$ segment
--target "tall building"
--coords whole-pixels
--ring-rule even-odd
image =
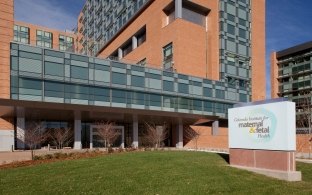
[[[134,1],[130,0],[87,0],[78,17],[75,35],[58,32],[14,21],[13,0],[0,1],[0,23],[5,25],[0,28],[1,54],[0,114],[1,118],[0,127],[1,151],[12,147],[25,149],[25,134],[27,134],[27,124],[32,121],[44,121],[45,128],[70,127],[75,132],[73,144],[75,149],[95,147],[101,142],[95,135],[97,121],[113,121],[123,133],[116,145],[137,147],[142,145],[146,122],[168,127],[168,137],[165,142],[166,146],[178,147],[189,146],[188,140],[183,139],[184,126],[194,125],[193,128],[205,132],[198,141],[199,147],[206,148],[227,148],[227,109],[237,103],[265,99],[265,0],[222,0],[216,1],[192,0],[165,0],[161,1],[147,0]]]
[[[308,125],[302,125],[300,121],[303,119],[307,108],[311,107],[312,97],[312,55],[312,41],[304,43],[276,52],[271,53],[271,95],[273,98],[278,97],[284,97],[296,103],[297,113],[297,127],[298,125],[297,133],[308,133],[308,128],[307,130]],[[312,109],[309,110],[311,113]]]

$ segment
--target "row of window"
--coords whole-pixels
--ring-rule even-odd
[[[36,30],[36,45],[42,47],[53,48],[53,34],[54,33],[41,30]],[[26,44],[30,44],[30,30],[29,28],[24,26],[14,25],[14,41],[24,43]],[[74,51],[74,38],[72,37],[67,36],[63,35],[59,35],[59,50],[64,51]]]
[[[158,107],[163,107],[179,109],[183,109],[203,111],[211,112],[226,113],[228,108],[233,106],[230,104],[193,99],[171,96],[147,93],[126,91],[127,90],[112,89],[95,87],[72,84],[66,84],[57,82],[47,81],[44,82],[44,88],[42,82],[38,80],[19,78],[19,85],[18,92],[20,95],[37,96],[42,96],[42,92],[44,91],[44,96],[49,97],[71,99],[78,99],[90,101],[110,102],[114,103],[131,104]]]

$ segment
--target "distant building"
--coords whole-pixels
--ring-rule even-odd
[[[297,118],[298,122],[301,120],[303,112],[310,103],[311,105],[312,91],[312,41],[294,46],[271,54],[271,95],[273,98],[278,97],[284,97],[296,103],[297,111]],[[308,130],[305,128],[298,128],[298,133],[306,132]],[[297,125],[298,127],[303,126],[298,123]]]
[[[96,122],[100,120],[116,122],[116,127],[123,132],[116,146],[120,145],[137,147],[143,145],[144,125],[146,121],[160,126],[167,125],[169,133],[164,144],[169,147],[189,147],[191,143],[182,138],[184,126],[195,125],[193,129],[200,129],[206,132],[198,141],[198,148],[227,148],[227,110],[237,103],[265,99],[265,0],[221,0],[217,1],[197,0],[135,0],[87,0],[77,20],[77,26],[75,34],[57,31],[20,22],[14,21],[14,5],[13,0],[0,1],[0,23],[6,25],[0,26],[1,57],[0,94],[0,150],[9,150],[12,145],[16,148],[25,148],[25,138],[27,123],[33,120],[43,121],[47,129],[71,127],[75,132],[73,144],[75,149],[96,147],[100,142],[96,136]]]
[[[76,37],[76,33],[75,35],[74,32],[62,31],[49,28],[36,25],[18,21],[14,21],[14,36],[13,40],[16,42],[33,45],[35,46],[49,48],[57,50],[64,51],[74,52],[75,48],[74,41]]]

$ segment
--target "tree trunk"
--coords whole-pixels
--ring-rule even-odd
[[[34,160],[34,151],[35,150],[31,149],[31,159]]]

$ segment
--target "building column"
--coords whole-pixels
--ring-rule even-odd
[[[180,18],[182,18],[182,0],[175,0],[175,19]]]
[[[93,128],[91,124],[90,129],[90,136],[89,134],[90,138],[89,140],[90,144],[90,149],[93,149]]]
[[[25,149],[25,127],[25,113],[24,108],[17,107],[17,113],[16,130],[16,136],[17,140],[16,145],[18,149]]]
[[[123,52],[121,48],[118,48],[118,58],[119,60],[123,58]]]
[[[81,138],[81,115],[80,111],[75,111],[74,116],[75,117],[74,122],[74,149],[82,149]]]
[[[122,129],[122,132],[121,137],[122,135],[121,140],[121,148],[124,148],[125,143],[124,145],[125,140],[124,142],[125,138],[124,140],[124,127],[122,127],[121,131]]]
[[[135,50],[133,49],[137,48],[138,44],[136,35],[135,37],[134,35],[132,38],[132,50]]]
[[[219,129],[219,121],[214,121],[212,124],[212,135],[214,136],[218,135]]]
[[[134,148],[138,148],[138,117],[137,115],[133,115],[133,138],[132,145]]]
[[[177,135],[176,133],[177,137],[176,148],[183,148],[183,125],[182,120],[180,117],[178,120],[177,128],[176,126]]]

